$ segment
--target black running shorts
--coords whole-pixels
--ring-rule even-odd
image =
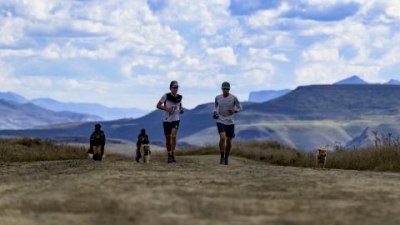
[[[234,128],[234,124],[228,125],[223,124],[221,123],[217,123],[218,134],[219,133],[225,133],[226,135],[226,137],[230,138],[234,138],[235,136]]]
[[[167,135],[171,134],[172,129],[174,129],[178,130],[180,121],[178,119],[177,121],[167,122],[163,122],[163,124],[164,134]]]

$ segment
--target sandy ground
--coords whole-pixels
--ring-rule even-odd
[[[400,174],[286,167],[273,166],[240,158],[232,158],[230,166],[218,165],[218,156],[184,156],[177,158],[178,162],[174,164],[167,164],[165,156],[153,155],[150,164],[136,163],[130,158],[123,159],[107,158],[101,162],[86,160],[21,163],[0,163],[0,224],[16,224],[20,225],[41,224],[111,224],[115,225],[134,224],[247,224],[347,224],[351,225],[382,224],[400,224]]]

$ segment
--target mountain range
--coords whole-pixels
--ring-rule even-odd
[[[284,89],[282,90],[268,90],[256,91],[250,92],[248,101],[253,102],[263,102],[268,101],[275,98],[282,96],[290,92],[292,90],[288,89]]]
[[[348,146],[373,144],[371,132],[377,130],[382,133],[388,132],[400,134],[400,121],[398,117],[400,113],[400,85],[394,85],[368,84],[370,85],[349,84],[347,85],[321,85],[301,86],[283,96],[261,103],[243,102],[244,111],[235,115],[236,125],[236,140],[275,140],[300,149],[314,149],[320,146],[325,146],[338,142]],[[179,147],[184,144],[203,145],[210,143],[217,143],[218,136],[212,116],[213,103],[206,103],[185,112],[182,116],[178,135]],[[142,117],[134,119],[124,119],[101,122],[103,128],[106,133],[107,137],[131,141],[135,140],[140,129],[145,128],[148,132],[152,143],[164,143],[164,137],[162,126],[162,111],[156,110]],[[41,128],[20,130],[1,130],[0,135],[23,136],[29,136],[47,138],[72,137],[87,137],[93,129],[94,122],[85,122],[60,125],[41,126]]]
[[[123,118],[136,118],[144,115],[150,111],[148,111],[136,108],[127,108],[109,107],[96,103],[84,103],[66,102],[62,102],[49,98],[38,98],[30,100],[18,94],[11,92],[0,92],[0,99],[6,100],[21,104],[32,103],[37,106],[50,110],[58,112],[62,111],[66,111],[84,114],[96,115],[102,120],[111,120]]]
[[[124,118],[137,118],[143,116],[150,111],[143,110],[138,108],[129,108],[109,107],[96,103],[82,103],[66,102],[66,103],[58,101],[48,98],[39,98],[31,100],[32,103],[41,107],[55,111],[69,111],[81,113],[89,113],[94,114],[99,116],[105,120],[112,120]]]
[[[383,135],[388,132],[392,134],[400,134],[400,88],[394,80],[384,84],[366,84],[356,77],[351,77],[330,85],[319,85],[301,86],[279,97],[262,102],[243,102],[244,111],[235,115],[236,125],[236,140],[275,140],[302,149],[313,149],[317,147],[340,143],[348,147],[361,146],[373,144],[374,136],[371,132],[378,131]],[[1,124],[8,130],[0,130],[0,135],[13,136],[28,136],[64,140],[87,140],[87,136],[92,132],[95,123],[100,122],[108,138],[129,141],[134,141],[140,129],[144,128],[148,131],[152,143],[164,144],[164,137],[162,126],[162,111],[156,110],[138,118],[128,118],[105,121],[98,117],[86,114],[69,114],[73,112],[57,112],[45,109],[32,103],[18,103],[2,100],[0,105],[1,115],[9,120]],[[188,145],[204,145],[210,143],[217,143],[218,137],[212,115],[213,103],[205,103],[185,112],[181,118],[181,123],[178,135],[179,146]],[[13,93],[5,93],[10,100],[19,101],[24,101],[24,98]],[[25,124],[27,129],[14,130]],[[39,120],[38,118],[49,118],[44,122]],[[21,115],[21,111],[26,113]]]
[[[31,128],[37,126],[59,123],[81,122],[102,120],[100,116],[79,113],[64,111],[57,112],[45,109],[36,105],[32,103],[22,103],[22,104],[11,101],[0,99],[0,128],[5,129],[16,129]]]
[[[248,101],[253,102],[263,102],[268,101],[272,99],[277,98],[284,95],[288,93],[293,90],[288,89],[284,89],[282,90],[271,90],[253,91],[249,93],[249,96]],[[371,84],[366,81],[362,79],[358,76],[354,75],[334,83],[334,85],[339,85],[358,84],[362,85]],[[387,82],[386,82],[382,84],[400,85],[400,81],[392,79]]]

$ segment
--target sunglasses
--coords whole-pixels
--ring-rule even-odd
[[[172,89],[178,89],[178,87],[172,87]]]
[[[228,88],[224,88],[221,90],[231,90]]]

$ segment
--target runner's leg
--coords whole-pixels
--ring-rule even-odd
[[[171,163],[172,161],[172,156],[171,158],[172,152],[171,134],[172,124],[169,122],[163,122],[163,126],[165,138],[166,146],[168,157],[168,163]]]
[[[219,132],[220,137],[219,146],[221,156],[220,159],[220,164],[224,164],[225,157],[226,151],[225,152],[226,148],[226,136],[225,132],[221,132],[220,134]]]
[[[225,159],[224,161],[225,165],[228,165],[228,160],[230,152],[232,145],[232,140],[235,136],[234,127],[233,123],[232,125],[226,125],[226,140],[225,155]]]
[[[176,162],[174,155],[176,146],[177,133],[177,129],[173,128],[172,127],[171,134],[171,152],[172,162]]]
[[[225,157],[225,160],[224,161],[225,165],[228,165],[228,160],[232,144],[232,138],[228,137],[226,139]]]

